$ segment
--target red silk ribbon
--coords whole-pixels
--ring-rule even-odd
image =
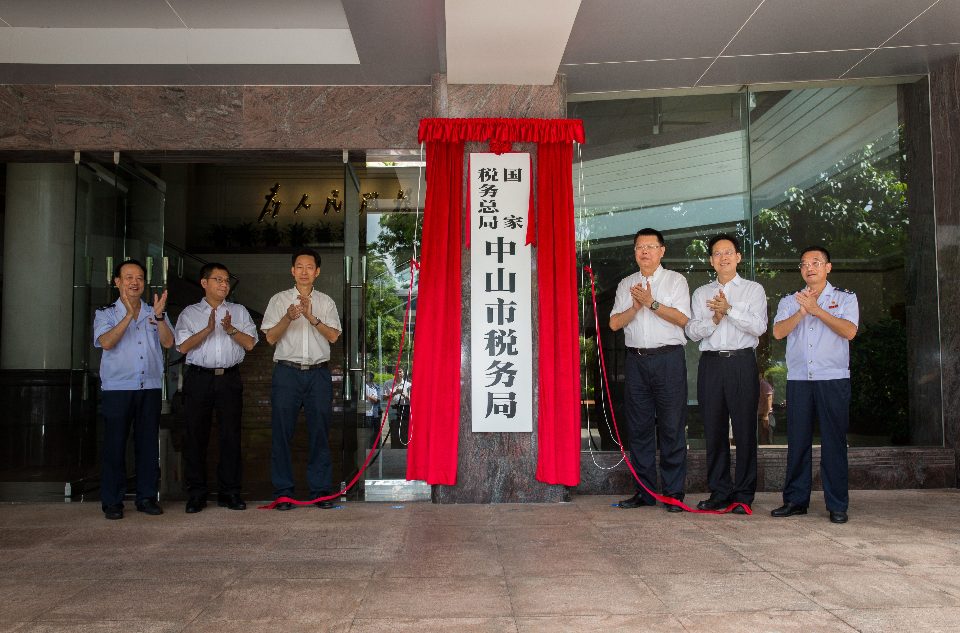
[[[287,497],[280,497],[267,506],[258,507],[257,509],[273,509],[280,503],[288,502],[297,505],[311,505],[323,501],[333,499],[345,494],[360,478],[369,464],[379,440],[382,436],[382,432],[387,419],[392,400],[396,387],[396,381],[394,380],[388,401],[382,417],[376,440],[370,450],[366,459],[355,477],[339,492],[335,494],[317,498],[310,501],[300,501]],[[402,356],[407,328],[414,280],[414,271],[419,269],[419,263],[411,258],[411,265],[410,270],[411,274],[410,285],[408,291],[408,299],[405,311],[404,322],[394,375],[396,376]],[[408,431],[408,444],[413,435],[413,429],[411,420]]]
[[[690,508],[681,501],[673,498],[660,495],[652,491],[640,480],[624,450],[613,410],[612,403],[599,334],[599,325],[596,302],[594,274],[591,267],[585,265],[584,270],[588,272],[591,279],[591,290],[593,305],[598,349],[603,379],[608,401],[610,405],[610,412],[620,449],[626,463],[636,481],[651,495],[656,499],[664,503],[681,507],[683,510],[694,513],[723,514],[731,511],[738,506],[742,506],[748,515],[752,514],[751,506],[740,502],[733,503],[723,510],[702,510]]]

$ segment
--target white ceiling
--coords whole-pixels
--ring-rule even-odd
[[[446,72],[451,83],[552,83],[556,71],[566,74],[570,93],[598,93],[921,75],[960,53],[960,0],[347,0],[0,0],[0,84],[198,84],[429,85],[432,73]]]

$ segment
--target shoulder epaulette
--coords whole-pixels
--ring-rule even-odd
[[[834,287],[835,290],[840,292],[853,295],[854,294],[856,294],[854,292],[848,289],[843,288],[835,286]]]
[[[103,305],[96,309],[99,311],[100,310],[105,310],[114,306],[116,304],[110,303]]]
[[[797,293],[801,292],[806,288],[804,288],[799,289],[799,290],[787,293],[782,296],[782,298],[787,298],[792,297]]]

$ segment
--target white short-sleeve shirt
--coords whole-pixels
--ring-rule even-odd
[[[187,364],[211,369],[230,368],[241,362],[245,355],[245,349],[225,331],[221,325],[222,320],[229,311],[232,325],[242,333],[253,337],[255,344],[259,338],[256,328],[245,306],[224,301],[216,308],[214,332],[207,336],[199,345],[187,352],[186,357]],[[186,307],[178,318],[175,331],[175,343],[179,352],[179,346],[190,337],[205,329],[209,323],[210,311],[214,308],[204,299],[199,302]]]
[[[684,329],[661,318],[650,309],[644,306],[624,329],[626,346],[638,348],[653,348],[686,343]],[[649,280],[653,298],[661,305],[677,309],[689,318],[691,314],[689,289],[686,279],[679,273],[665,269],[660,265]],[[631,287],[641,283],[646,287],[648,279],[639,271],[622,280],[618,286],[614,305],[611,316],[624,312],[632,307],[633,301],[630,292]]]
[[[305,317],[301,316],[293,321],[277,342],[274,361],[284,360],[305,365],[319,364],[330,360],[330,343]],[[265,332],[277,325],[286,313],[289,306],[298,302],[299,293],[295,287],[276,294],[270,299],[260,328]],[[314,289],[310,295],[313,315],[325,325],[340,332],[342,330],[335,302],[328,296]]]

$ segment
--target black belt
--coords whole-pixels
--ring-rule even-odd
[[[318,369],[322,368],[327,367],[328,363],[327,361],[312,365],[305,365],[285,360],[278,360],[277,363],[284,365],[300,370],[309,370]]]
[[[755,351],[753,348],[745,348],[741,349],[726,351],[720,351],[708,350],[702,351],[702,356],[722,357],[726,357],[746,355],[754,355]]]
[[[626,348],[629,353],[642,356],[649,355],[654,355],[667,353],[682,347],[683,345],[675,344],[673,345],[669,345],[653,348],[640,348],[628,347]]]
[[[240,365],[235,365],[231,367],[227,368],[207,368],[199,366],[193,365],[188,365],[188,367],[193,369],[201,373],[213,374],[218,376],[233,372],[238,371]]]

